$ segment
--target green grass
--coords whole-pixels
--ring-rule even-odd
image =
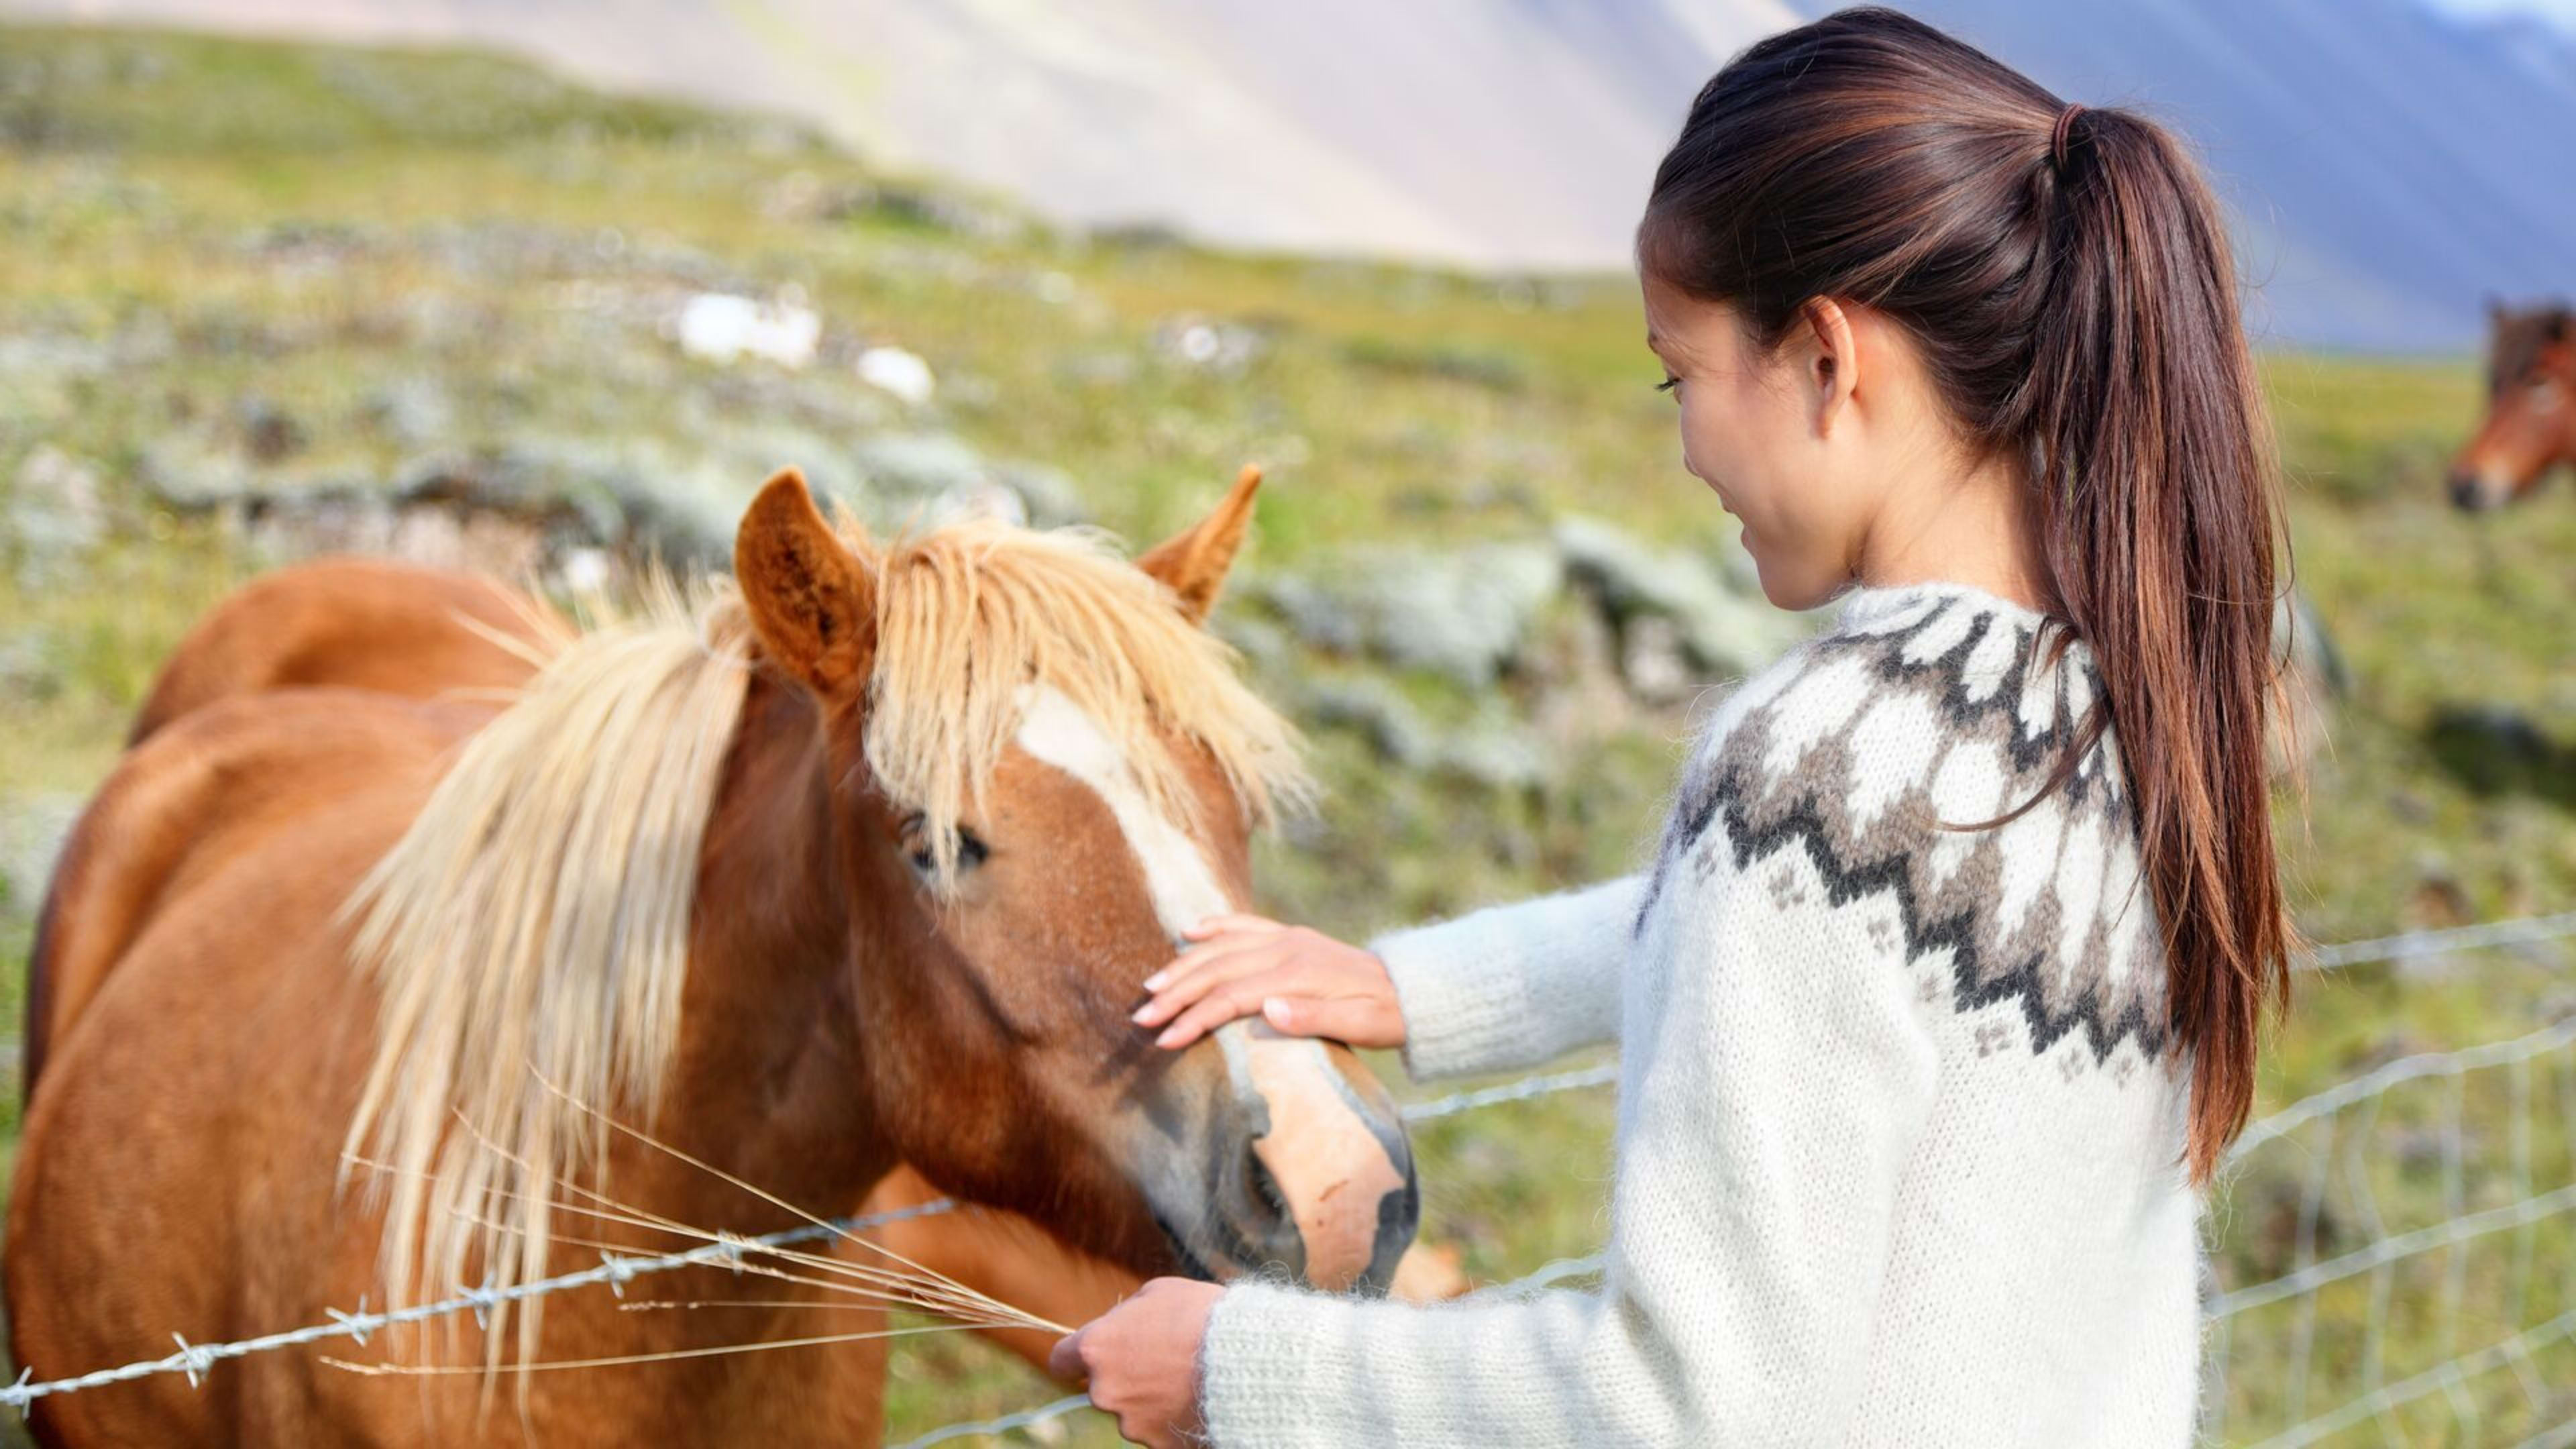
[[[156,506],[137,482],[158,448],[238,455],[247,410],[282,408],[299,440],[255,469],[269,488],[378,485],[427,451],[491,449],[532,437],[638,443],[740,469],[745,491],[773,464],[821,467],[855,434],[919,424],[952,430],[989,454],[1068,468],[1105,525],[1140,541],[1185,524],[1247,457],[1271,467],[1250,569],[1290,569],[1362,540],[1437,545],[1534,534],[1568,510],[1600,515],[1670,547],[1729,548],[1726,521],[1676,465],[1671,415],[1625,278],[1553,278],[1527,286],[1413,268],[1091,240],[1026,221],[991,226],[994,204],[874,169],[780,124],[594,95],[493,57],[367,52],[137,33],[11,27],[0,40],[0,398],[0,491],[39,442],[88,460],[108,483],[109,542],[41,584],[0,569],[0,642],[44,661],[35,682],[0,686],[0,802],[97,783],[157,662],[202,607],[259,562],[227,527]],[[2443,504],[2441,469],[2481,402],[2469,360],[2267,356],[2288,471],[2298,576],[2353,671],[2301,798],[2283,793],[2284,851],[2302,924],[2323,940],[2576,905],[2576,511],[2560,486],[2507,516],[2470,520]],[[1565,768],[1536,790],[1495,790],[1386,770],[1347,732],[1314,741],[1331,794],[1319,816],[1264,844],[1258,865],[1273,909],[1347,935],[1617,871],[1653,830],[1674,761],[1675,719],[1647,714],[1548,741]],[[1427,1238],[1458,1245],[1475,1275],[1498,1279],[1598,1247],[1607,1170],[1608,1100],[1597,1092],[1458,1118],[1421,1134]],[[2437,980],[2374,967],[2307,984],[2264,1074],[2264,1101],[2276,1105],[2400,1051],[2464,1045],[2526,1030],[2565,984],[2549,970],[2496,958]],[[891,340],[927,356],[944,385],[936,413],[910,422],[831,361],[801,375],[687,362],[652,324],[699,287],[800,290],[840,345]],[[975,1342],[944,1340],[896,1352],[891,1432],[1020,1407],[1053,1391]],[[1196,370],[1158,352],[1156,333],[1189,316],[1251,329],[1261,347],[1240,371]],[[1539,685],[1516,679],[1482,702],[1435,678],[1396,683],[1434,721],[1535,710]],[[384,420],[383,394],[427,379],[451,405],[441,436],[410,439]],[[2544,746],[2532,759],[2500,759],[2457,721],[2478,708],[2516,711]],[[0,901],[0,1010],[13,1014],[32,903]],[[2406,1321],[2405,1353],[2436,1345],[2449,1327]],[[2239,1245],[2249,1272],[2280,1246],[2257,1232]],[[1339,663],[1295,657],[1264,682]],[[2354,1321],[2341,1298],[2322,1304],[2332,1333]]]

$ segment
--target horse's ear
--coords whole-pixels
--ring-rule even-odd
[[[875,619],[872,578],[820,514],[799,471],[787,468],[769,479],[752,502],[737,532],[734,570],[741,594],[767,656],[828,702],[850,698],[864,685],[874,661]]]
[[[1135,566],[1170,587],[1184,612],[1195,622],[1204,622],[1211,611],[1246,534],[1262,474],[1258,465],[1246,464],[1225,497],[1206,518],[1135,559]]]

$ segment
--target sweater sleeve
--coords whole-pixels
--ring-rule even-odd
[[[1406,1025],[1405,1063],[1410,1076],[1421,1079],[1523,1068],[1617,1035],[1620,972],[1643,891],[1644,876],[1633,875],[1585,888],[1476,911],[1453,920],[1391,933],[1368,945],[1387,966]]]
[[[1888,921],[1896,902],[1882,893],[1836,905],[1805,851],[1791,846],[1735,870],[1723,823],[1708,829],[1700,857],[1674,859],[1647,943],[1670,963],[1660,991],[1642,977],[1628,1014],[1620,1135],[1602,1288],[1589,1293],[1543,1292],[1521,1300],[1489,1291],[1433,1308],[1334,1297],[1257,1282],[1228,1288],[1213,1311],[1199,1366],[1210,1435],[1216,1446],[1480,1445],[1797,1445],[1838,1443],[1860,1383],[1888,1259],[1899,1176],[1928,1118],[1939,1054]]]

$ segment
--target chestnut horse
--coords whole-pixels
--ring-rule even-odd
[[[139,712],[129,738],[138,747],[179,716],[258,692],[324,684],[455,703],[504,701],[576,634],[540,600],[481,577],[377,559],[329,558],[283,568],[247,583],[211,608],[172,652]],[[48,1040],[65,1030],[160,902],[185,893],[188,871],[226,857],[265,816],[257,793],[287,777],[274,768],[230,760],[231,743],[278,743],[255,707],[234,706],[249,728],[208,721],[179,749],[161,746],[89,812],[92,828],[64,854],[65,870],[51,901],[84,922],[76,937],[41,931],[30,960],[23,1059],[26,1095],[33,1096]],[[1016,1214],[989,1210],[903,1219],[872,1231],[872,1240],[986,1295],[1068,1324],[1095,1318],[1141,1284],[1136,1274],[1064,1245]],[[1453,1296],[1468,1287],[1451,1252],[1414,1246],[1400,1259],[1390,1292],[1422,1301]],[[943,1196],[907,1165],[890,1173],[854,1211],[879,1216]],[[977,1331],[1043,1371],[1055,1336],[1038,1330],[992,1326]],[[1261,472],[1247,466],[1219,513],[1246,520]]]
[[[262,575],[225,598],[189,631],[156,679],[129,737],[151,756],[122,772],[86,814],[86,827],[67,848],[49,905],[83,924],[76,934],[40,929],[28,967],[23,1100],[34,1093],[49,1041],[64,1033],[162,903],[185,895],[199,872],[243,849],[268,827],[277,790],[325,781],[336,756],[320,744],[342,722],[313,686],[344,686],[445,703],[479,724],[576,634],[541,601],[480,577],[373,559],[332,557]],[[1105,1312],[1143,1280],[1111,1263],[1067,1247],[1015,1213],[992,1209],[900,1219],[871,1231],[870,1240],[976,1290],[1056,1322],[1081,1322]],[[1451,1266],[1416,1249],[1400,1260],[1392,1292],[1417,1297],[1448,1296],[1466,1286]],[[901,1165],[871,1191],[855,1212],[879,1216],[944,1196],[915,1170]],[[1037,1368],[1045,1369],[1054,1335],[1022,1328],[977,1329]],[[283,738],[267,702],[241,702],[241,695],[287,690],[286,709],[312,709],[317,734]],[[179,716],[220,706],[226,715],[199,723],[176,744],[146,745]],[[1249,470],[1228,507],[1245,507],[1260,475]]]
[[[2451,499],[2462,510],[2477,511],[2498,508],[2529,494],[2556,464],[2576,465],[2576,325],[2568,305],[2561,303],[2514,311],[2490,302],[2491,340],[2487,373],[2489,404],[2487,416],[2451,467],[2448,482]]]
[[[1319,1283],[1383,1283],[1412,1228],[1412,1169],[1387,1099],[1345,1053],[1243,1030],[1173,1058],[1143,1048],[1123,1015],[1183,920],[1242,899],[1246,834],[1271,791],[1294,786],[1285,726],[1242,690],[1199,625],[1242,533],[1239,500],[1129,569],[1070,541],[979,524],[884,549],[834,534],[784,474],[746,516],[736,558],[741,595],[565,644],[508,707],[325,687],[281,688],[173,710],[123,762],[76,834],[47,911],[48,960],[69,961],[120,854],[164,855],[148,921],[84,984],[74,1020],[60,988],[38,1016],[50,1040],[21,1151],[6,1262],[17,1352],[42,1377],[142,1355],[175,1330],[196,1343],[308,1321],[390,1283],[408,1300],[595,1262],[548,1211],[553,1181],[580,1175],[670,1218],[755,1232],[793,1220],[667,1155],[587,1128],[538,1078],[615,1107],[683,1149],[804,1205],[848,1205],[903,1158],[950,1191],[1019,1211],[1125,1274],[1286,1264]],[[200,1390],[162,1379],[40,1402],[36,1427],[50,1442],[773,1439],[870,1443],[878,1433],[879,1343],[522,1377],[516,1413],[483,1417],[480,1384],[354,1378],[292,1353],[227,1364]],[[824,1301],[642,1315],[576,1294],[517,1316],[512,1360],[592,1358],[849,1332],[858,1317]],[[135,845],[113,816],[193,768],[214,848]],[[477,1363],[512,1331],[499,1322],[367,1351]],[[344,1144],[395,1166],[369,1194],[335,1188]],[[739,1294],[680,1274],[674,1297]]]

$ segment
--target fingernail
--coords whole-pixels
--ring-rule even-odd
[[[1285,1025],[1291,1011],[1289,1003],[1281,998],[1271,997],[1263,1001],[1263,1014],[1276,1025]]]
[[[1143,989],[1152,992],[1159,992],[1166,983],[1168,976],[1168,971],[1159,971],[1144,980],[1142,984]]]
[[[1155,1003],[1149,1002],[1132,1013],[1131,1020],[1140,1025],[1146,1023],[1154,1011]]]
[[[1165,1031],[1156,1038],[1156,1046],[1168,1048],[1175,1045],[1180,1035],[1180,1029],[1176,1026]]]

